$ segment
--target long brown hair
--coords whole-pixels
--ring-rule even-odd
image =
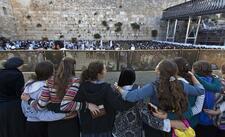
[[[54,87],[56,88],[56,92],[57,96],[61,99],[64,97],[65,93],[65,91],[69,83],[70,78],[74,76],[75,76],[75,67],[76,61],[72,58],[66,57],[61,60],[63,61],[61,61],[55,76],[55,82]]]
[[[181,83],[177,80],[176,76],[178,71],[177,65],[173,62],[169,60],[163,60],[159,63],[158,68],[160,74],[159,75],[159,83],[157,93],[158,91],[159,108],[167,112],[174,112],[180,118],[182,118],[182,113],[186,111],[188,108],[188,100],[186,95],[183,90]]]
[[[81,83],[85,82],[86,81],[91,81],[98,80],[98,74],[102,73],[102,72],[104,69],[104,65],[103,63],[99,61],[95,61],[95,62],[90,63],[87,69],[84,70],[81,75]]]

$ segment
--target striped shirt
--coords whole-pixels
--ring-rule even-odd
[[[54,77],[53,77],[48,80],[47,80],[45,85],[42,91],[41,96],[40,96],[37,104],[37,108],[40,110],[41,110],[45,109],[49,102],[50,103],[60,103],[60,110],[63,111],[67,112],[72,111],[79,111],[82,107],[82,103],[73,101],[73,100],[77,94],[79,87],[79,79],[74,77],[69,80],[69,83],[66,89],[65,94],[62,100],[57,96],[57,92],[55,88],[54,87]]]

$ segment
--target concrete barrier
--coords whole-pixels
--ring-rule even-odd
[[[77,62],[76,69],[77,71],[81,71],[85,67],[91,62],[96,61],[101,61],[105,63],[107,67],[108,71],[112,71],[115,72],[119,71],[123,68],[128,66],[132,66],[135,70],[140,71],[153,71],[156,66],[162,59],[169,59],[180,56],[186,58],[190,64],[198,60],[206,60],[220,67],[225,61],[225,50],[210,50],[208,49],[204,50],[192,49],[188,50],[188,49],[183,50],[171,49],[164,50],[149,50],[127,51],[73,51],[69,50],[63,51],[9,51],[0,51],[0,60],[6,59],[15,56],[19,56],[24,60],[25,64],[23,68],[22,67],[23,72],[33,72],[36,63],[40,62],[44,60],[49,60],[54,63],[56,68],[61,60],[65,56],[74,58]]]

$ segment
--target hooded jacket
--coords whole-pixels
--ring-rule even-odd
[[[65,116],[65,114],[61,113],[55,113],[46,109],[42,111],[38,110],[37,110],[28,104],[27,102],[23,101],[22,102],[22,109],[24,114],[27,118],[27,121],[33,122],[44,121],[55,121],[63,119]],[[28,81],[25,86],[24,93],[25,93],[29,94],[31,98],[36,100],[40,97],[42,89],[44,86],[45,85],[45,81]]]
[[[84,101],[98,105],[104,105],[105,111],[106,109],[106,113],[105,115],[95,119],[93,119],[89,110],[82,110],[80,113],[80,122],[82,130],[82,133],[86,134],[99,133],[112,132],[113,127],[116,113],[116,110],[121,110],[119,111],[127,110],[135,105],[135,103],[131,103],[124,101],[120,95],[112,89],[111,85],[107,83],[101,82],[97,83],[89,82],[85,82],[80,85],[80,87],[79,91],[75,99],[77,101]]]
[[[5,102],[13,100],[20,100],[20,96],[21,96],[24,85],[24,78],[22,72],[16,68],[11,68],[13,69],[0,69],[0,102]]]

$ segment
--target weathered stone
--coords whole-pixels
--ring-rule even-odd
[[[60,34],[64,35],[64,39],[70,40],[75,37],[82,39],[94,39],[93,34],[98,33],[101,35],[103,40],[113,40],[134,39],[147,40],[151,39],[151,30],[159,30],[158,40],[161,36],[160,22],[162,10],[170,6],[184,2],[184,0],[1,0],[0,5],[6,8],[9,14],[4,15],[2,10],[0,10],[0,35],[10,37],[13,39],[40,39],[43,37],[47,37],[50,39],[58,39]],[[115,32],[114,24],[120,21],[123,25],[120,32]],[[132,23],[136,23],[140,24],[140,31],[134,31],[130,25]],[[110,21],[108,30],[100,23],[105,20]]]

